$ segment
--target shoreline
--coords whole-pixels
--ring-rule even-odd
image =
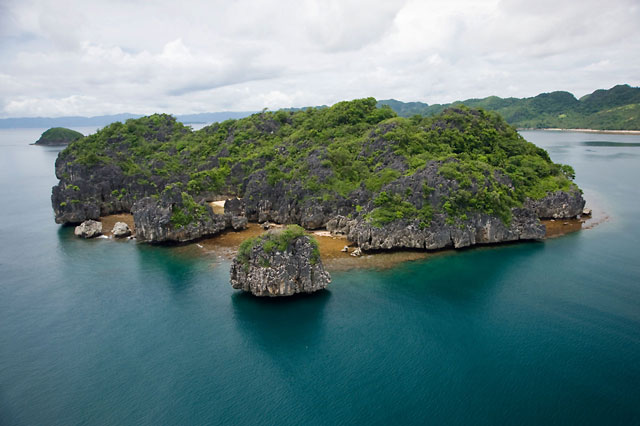
[[[355,269],[373,269],[384,270],[408,261],[413,261],[455,252],[454,248],[445,248],[433,251],[410,249],[401,249],[385,251],[364,252],[361,256],[351,256],[354,246],[344,235],[333,235],[324,230],[306,230],[308,234],[312,235],[318,240],[322,259],[327,269],[331,271],[341,271]],[[227,230],[219,234],[201,239],[197,241],[178,246],[180,251],[200,254],[230,260],[236,255],[240,243],[247,238],[262,234],[265,231],[259,223],[249,223],[245,230],[237,231]],[[609,219],[608,215],[595,206],[594,215],[571,219],[541,220],[548,230],[542,241],[553,239],[582,230],[591,229]],[[104,216],[99,219],[106,227],[104,234],[110,239],[110,229],[117,220],[127,223],[134,230],[133,216],[122,212],[121,214]],[[523,241],[513,241],[503,243],[483,245],[475,245],[474,248],[484,248],[516,243]],[[341,252],[344,246],[350,246],[349,253]],[[275,228],[283,225],[273,224]]]
[[[640,135],[640,130],[609,130],[587,129],[579,129],[549,128],[518,128],[517,131],[539,131],[562,132],[587,133],[604,134],[609,134],[632,135]]]

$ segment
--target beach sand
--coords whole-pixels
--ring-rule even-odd
[[[402,250],[367,252],[358,257],[351,255],[356,246],[345,237],[333,235],[325,230],[308,231],[318,242],[322,261],[328,270],[347,270],[356,268],[375,269],[386,269],[406,261],[418,260],[453,252],[452,248],[435,251],[413,250]],[[187,244],[179,251],[194,252],[231,260],[237,253],[238,247],[245,239],[259,235],[265,232],[261,224],[249,223],[245,230],[237,231],[229,230],[215,236],[199,240],[193,243]],[[602,210],[595,208],[591,216],[584,216],[579,219],[542,220],[547,230],[545,238],[554,238],[584,229],[589,229],[610,219]],[[117,214],[99,218],[103,225],[104,235],[110,237],[113,226],[118,221],[125,222],[134,231],[133,215],[128,214]],[[348,252],[342,251],[345,246],[349,246]],[[283,225],[272,225],[272,227],[279,228]]]

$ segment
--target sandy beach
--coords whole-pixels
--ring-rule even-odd
[[[435,251],[413,250],[399,250],[367,252],[358,257],[350,255],[356,247],[345,236],[333,235],[325,230],[308,231],[308,233],[316,238],[319,244],[320,251],[323,262],[329,270],[348,270],[356,268],[373,269],[388,269],[403,262],[422,259],[449,253],[454,250],[449,248]],[[249,223],[246,229],[241,231],[228,230],[217,235],[184,245],[184,249],[189,252],[198,251],[204,254],[230,259],[234,257],[241,242],[247,239],[261,234],[265,231],[261,225],[256,223]],[[608,216],[598,209],[594,211],[593,215],[575,219],[541,220],[547,230],[545,238],[554,238],[584,229],[590,229],[607,220]],[[133,215],[127,214],[118,214],[101,217],[99,221],[103,222],[104,235],[110,238],[113,225],[119,221],[127,223],[134,231]],[[349,247],[348,252],[342,251],[345,246]],[[271,225],[277,228],[283,225]],[[488,246],[475,246],[479,248]]]

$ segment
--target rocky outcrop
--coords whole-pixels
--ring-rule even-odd
[[[126,223],[122,222],[116,222],[113,227],[112,230],[112,234],[114,238],[123,238],[127,237],[131,235],[131,231],[129,227]]]
[[[285,132],[273,141],[271,135],[282,127],[295,124],[290,118],[296,114],[262,114],[242,123],[215,124],[183,139],[190,131],[168,116],[156,115],[124,124],[114,124],[95,136],[85,138],[61,152],[56,162],[56,175],[60,181],[53,189],[51,199],[57,223],[74,224],[114,213],[131,212],[134,217],[138,239],[149,242],[184,242],[216,234],[227,229],[241,230],[250,222],[302,225],[306,229],[328,228],[331,232],[344,234],[364,251],[403,248],[435,249],[543,238],[545,231],[538,218],[569,218],[581,214],[584,203],[579,189],[571,182],[571,190],[554,192],[539,200],[524,199],[526,185],[512,181],[513,172],[495,165],[496,161],[521,148],[539,161],[552,164],[545,152],[533,150],[509,127],[477,110],[454,109],[434,121],[426,120],[418,127],[396,120],[373,121],[360,136],[351,135],[344,140],[321,139],[305,127],[288,129],[301,135],[294,137]],[[227,198],[223,213],[217,215],[207,203]],[[497,131],[495,139],[485,141],[485,127]],[[450,157],[438,154],[440,145],[449,145]],[[341,119],[358,120],[359,114],[349,114]],[[306,117],[297,117],[308,126],[323,120],[306,122]],[[538,173],[525,163],[521,166],[529,173]],[[482,153],[491,150],[492,164]],[[461,155],[468,150],[473,162]],[[345,136],[352,130],[338,127]],[[448,137],[446,131],[455,133],[459,138]],[[430,146],[434,153],[420,152]],[[261,155],[248,155],[256,148]]]
[[[501,219],[485,214],[472,214],[466,221],[453,224],[447,224],[443,215],[435,215],[429,227],[421,227],[419,221],[399,220],[377,227],[362,219],[351,220],[341,215],[327,222],[327,230],[335,234],[346,235],[349,240],[354,242],[363,250],[379,250],[409,248],[433,250],[451,247],[460,248],[478,244],[488,244],[511,241],[541,239],[545,237],[545,228],[531,210],[525,209],[514,209],[512,221],[507,226]]]
[[[184,195],[177,191],[169,191],[159,198],[147,197],[135,203],[132,209],[136,232],[136,239],[152,243],[171,242],[185,242],[217,234],[229,228],[240,230],[246,228],[247,222],[245,217],[235,216],[230,213],[220,214],[215,214],[208,203],[197,203],[191,206],[185,206]]]
[[[246,229],[248,222],[247,218],[242,216],[235,216],[231,215],[231,227],[236,231]],[[225,214],[228,218],[229,214],[226,213]]]
[[[234,258],[231,268],[231,284],[234,288],[249,292],[257,296],[266,296],[270,297],[289,296],[299,293],[311,293],[326,288],[331,280],[329,273],[324,270],[315,241],[308,236],[303,235],[293,238],[283,247],[277,247],[279,243],[273,243],[274,239],[278,239],[280,235],[288,231],[271,230],[264,236],[256,238],[244,254],[242,251]]]
[[[79,164],[59,156],[56,162],[56,175],[60,181],[57,185],[53,187],[51,199],[56,223],[65,224],[76,224],[89,219],[95,220],[102,216],[123,212],[130,212],[135,200],[157,192],[156,185],[165,185],[161,179],[153,179],[155,187],[148,183],[141,184],[130,176],[126,176],[120,168],[112,165],[99,165],[91,166]]]
[[[551,193],[541,199],[537,200],[528,199],[525,203],[525,207],[533,210],[540,219],[556,219],[573,218],[581,214],[585,205],[585,201],[582,196],[580,190],[574,187],[568,191],[559,191]]]
[[[102,235],[102,223],[97,221],[91,220],[87,220],[76,227],[74,231],[74,235],[84,238],[93,238]]]

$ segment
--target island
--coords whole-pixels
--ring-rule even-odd
[[[528,98],[502,98],[494,96],[478,99],[469,99],[448,104],[435,104],[431,105],[421,102],[403,102],[392,99],[379,101],[379,105],[388,105],[401,116],[409,117],[418,114],[425,116],[435,115],[450,107],[456,107],[463,104],[470,107],[481,108],[497,112],[510,124],[523,129],[567,129],[617,131],[640,131],[640,88],[621,83],[609,89],[599,89],[578,99],[571,93],[563,91],[544,93]]]
[[[294,111],[264,111],[242,119],[224,121],[194,131],[163,113],[112,124],[94,134],[71,143],[56,159],[57,183],[51,197],[56,223],[73,224],[115,213],[133,213],[137,240],[153,243],[186,242],[213,235],[229,229],[242,229],[247,222],[295,224],[309,230],[322,228],[345,235],[362,250],[417,249],[429,250],[544,238],[543,218],[572,218],[581,214],[585,203],[570,166],[553,163],[546,151],[528,142],[496,113],[461,106],[449,108],[434,116],[401,118],[387,106],[378,107],[374,98],[340,102],[328,108],[310,108]],[[224,210],[215,212],[211,202],[224,203]]]
[[[317,241],[313,237],[306,235],[304,229],[297,225],[290,225],[286,228],[269,230],[263,235],[248,239],[241,244],[237,255],[233,260],[230,272],[230,280],[233,288],[243,290],[257,296],[265,296],[274,297],[289,296],[299,293],[312,293],[327,287],[331,280],[329,273],[324,270]]]
[[[75,141],[84,137],[82,133],[66,128],[60,127],[55,127],[49,129],[43,133],[39,139],[33,145],[54,146],[63,146]]]

